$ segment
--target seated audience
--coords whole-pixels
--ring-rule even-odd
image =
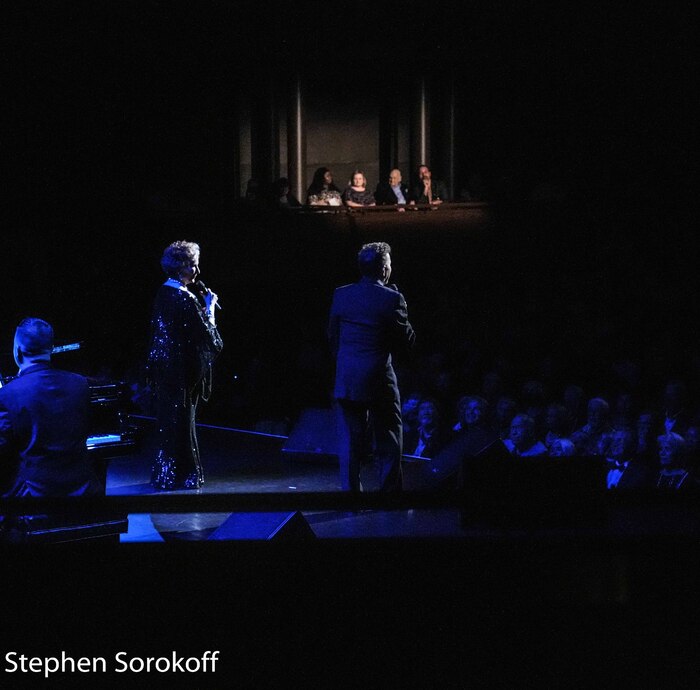
[[[495,411],[491,427],[496,433],[500,439],[504,440],[508,438],[510,434],[511,423],[517,411],[517,405],[515,400],[508,396],[501,396],[496,403]]]
[[[576,450],[575,446],[571,440],[567,438],[556,438],[551,443],[548,454],[551,457],[571,457],[576,454]]]
[[[443,428],[437,402],[431,398],[422,398],[418,408],[418,428],[408,433],[404,438],[404,454],[428,458],[433,458],[446,444],[448,438]]]
[[[657,458],[657,444],[655,430],[657,426],[657,422],[654,413],[647,411],[643,411],[638,417],[636,426],[637,438],[637,443],[636,456],[644,458],[650,463]]]
[[[561,403],[552,403],[547,406],[545,416],[545,432],[544,443],[547,448],[551,450],[551,447],[554,441],[559,439],[568,438],[568,428],[569,418],[567,409]]]
[[[608,402],[601,398],[592,398],[588,404],[587,423],[572,434],[571,439],[576,446],[578,455],[603,455],[607,452],[606,445],[609,441],[612,430],[609,419],[610,415]]]
[[[547,454],[547,449],[543,443],[536,438],[535,431],[535,423],[533,419],[527,415],[523,414],[518,414],[513,419],[511,423],[509,437],[503,441],[509,452],[513,455],[524,457],[539,456],[543,456]]]
[[[610,489],[614,488],[627,489],[653,487],[654,472],[649,462],[636,454],[637,442],[637,436],[635,430],[628,428],[616,429],[612,434],[606,457],[609,468],[606,479],[606,486]]]
[[[568,423],[569,433],[572,433],[582,426],[586,416],[584,391],[579,385],[571,384],[566,387],[563,394],[563,404],[567,409],[569,422]]]
[[[693,477],[697,477],[700,469],[700,426],[692,425],[687,428],[684,438],[684,447],[683,451],[684,457],[684,466],[688,468]]]
[[[468,395],[461,398],[458,404],[458,421],[453,427],[453,431],[458,432],[463,432],[474,427],[487,428],[488,424],[489,408],[488,403],[485,399],[478,396]]]
[[[626,428],[633,429],[637,418],[636,411],[636,401],[632,393],[624,392],[618,395],[615,401],[614,409],[612,417],[612,425],[614,429],[621,429]]]
[[[389,175],[388,181],[378,183],[375,192],[375,198],[378,205],[398,205],[401,211],[405,205],[414,204],[413,197],[407,185],[402,182],[402,177],[400,169],[392,169]]]
[[[663,395],[663,428],[660,432],[673,432],[682,436],[685,432],[690,424],[690,414],[687,408],[687,392],[685,384],[679,380],[671,380],[666,384]]]
[[[693,483],[688,470],[684,465],[684,441],[683,437],[672,431],[657,437],[660,469],[657,478],[656,484],[657,488],[672,489],[690,488]]]
[[[537,380],[528,380],[523,385],[520,397],[521,410],[535,421],[535,432],[538,437],[542,437],[546,433],[545,426],[546,393],[543,384]]]
[[[341,192],[333,182],[333,177],[331,171],[326,167],[320,167],[315,171],[312,182],[307,191],[307,205],[316,206],[342,206],[342,201]]]
[[[449,196],[447,188],[444,182],[433,179],[430,169],[427,165],[423,164],[418,167],[418,180],[413,190],[413,197],[417,203],[428,203],[434,205],[438,205],[449,200]]]
[[[351,180],[345,189],[342,195],[342,201],[349,207],[356,208],[376,206],[376,202],[374,196],[367,188],[367,184],[365,174],[360,170],[355,170],[352,175]]]
[[[291,192],[289,182],[287,178],[283,177],[277,180],[273,185],[272,190],[272,202],[273,208],[284,210],[301,207],[301,204]]]
[[[415,391],[410,393],[403,399],[402,406],[402,419],[404,439],[407,435],[416,431],[418,427],[418,408],[420,403],[424,396],[419,392]]]

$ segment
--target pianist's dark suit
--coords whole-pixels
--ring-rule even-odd
[[[101,493],[103,489],[92,468],[87,455],[86,440],[88,435],[90,408],[90,394],[87,381],[83,376],[53,368],[49,362],[41,362],[25,368],[18,376],[0,390],[0,489],[5,496],[54,496],[87,495]]]
[[[336,370],[334,396],[338,403],[339,417],[339,453],[342,490],[361,491],[359,472],[362,459],[367,453],[368,422],[374,435],[374,453],[379,469],[379,488],[385,491],[401,490],[402,422],[399,392],[392,364],[392,354],[412,346],[415,339],[413,328],[408,320],[406,303],[403,296],[394,286],[388,288],[380,280],[364,277],[357,283],[340,287],[335,290],[329,321],[329,340],[336,359]]]

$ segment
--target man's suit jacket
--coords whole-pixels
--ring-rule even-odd
[[[375,197],[376,203],[379,205],[394,205],[398,203],[398,199],[390,184],[387,182],[381,182],[376,186]],[[400,188],[407,204],[413,199],[413,196],[408,187],[404,182],[400,183]]]
[[[335,290],[330,316],[328,334],[331,347],[336,356],[335,398],[368,403],[380,396],[387,386],[393,387],[394,395],[399,395],[392,363],[392,354],[410,348],[415,340],[415,334],[408,319],[405,299],[397,289],[384,285],[381,281],[363,277],[358,283],[343,286]]]
[[[98,493],[102,487],[89,463],[86,446],[89,425],[90,395],[87,381],[83,376],[53,368],[48,362],[30,366],[0,390],[0,492],[10,496],[60,496]]]
[[[449,194],[446,184],[440,180],[432,179],[432,196],[433,200],[439,199],[443,201],[449,201]],[[422,182],[418,182],[413,188],[413,197],[417,203],[427,203],[428,201],[424,191],[424,186]]]

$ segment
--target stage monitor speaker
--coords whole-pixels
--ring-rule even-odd
[[[327,463],[338,462],[338,445],[336,431],[336,419],[335,410],[323,408],[308,408],[303,410],[296,424],[282,449],[283,453],[296,460]]]
[[[295,541],[315,538],[315,534],[304,517],[298,510],[294,512],[234,512],[209,536],[208,540],[256,540]]]

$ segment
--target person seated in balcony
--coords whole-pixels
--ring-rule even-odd
[[[413,190],[413,197],[417,203],[428,203],[435,206],[441,204],[445,201],[449,201],[449,195],[446,184],[442,180],[433,179],[430,168],[427,165],[423,164],[418,167],[418,180]]]
[[[327,167],[320,167],[315,172],[311,184],[307,190],[307,205],[316,206],[342,206],[342,198],[340,189],[334,184],[332,173]]]
[[[360,170],[355,170],[352,175],[351,180],[345,189],[342,195],[342,199],[346,206],[353,208],[371,207],[376,205],[376,201],[374,195],[367,188],[367,182],[364,173]]]
[[[391,170],[387,181],[379,182],[374,195],[378,205],[398,205],[400,212],[407,205],[411,205],[415,204],[412,194],[406,184],[402,180],[402,175],[400,170],[396,168]]]
[[[272,206],[274,209],[285,210],[301,207],[301,204],[291,192],[288,178],[282,177],[275,181],[272,186],[271,198]]]

